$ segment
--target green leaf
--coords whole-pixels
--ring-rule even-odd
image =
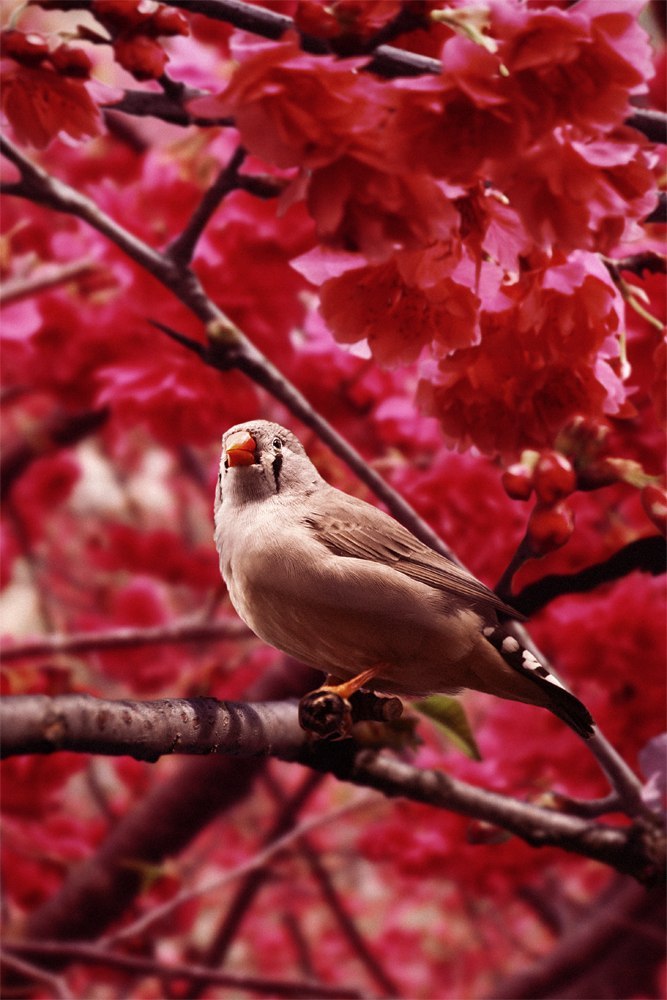
[[[445,695],[434,695],[413,703],[413,707],[436,723],[438,727],[455,746],[473,760],[482,760],[481,755],[464,708],[459,700],[453,697]]]

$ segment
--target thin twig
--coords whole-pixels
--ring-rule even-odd
[[[266,866],[254,867],[244,878],[204,954],[199,957],[201,964],[213,967],[223,965],[229,949],[238,933],[244,917],[252,905],[270,873]],[[323,775],[313,772],[309,772],[294,793],[284,802],[263,842],[263,848],[268,847],[294,829],[300,811],[323,780]],[[191,1000],[196,1000],[201,994],[201,988],[192,992]]]
[[[1,295],[3,306],[35,296],[40,293],[89,275],[101,269],[99,264],[87,258],[60,264],[55,264],[42,267],[27,277],[10,280],[3,283]]]
[[[156,960],[118,953],[93,945],[78,942],[40,941],[23,940],[4,943],[6,950],[29,956],[68,959],[73,962],[118,969],[144,975],[157,976],[164,980],[183,979],[222,986],[284,998],[303,998],[307,1000],[358,1000],[362,996],[358,991],[342,987],[330,987],[315,981],[301,981],[273,980],[260,977],[235,975],[192,963],[163,963]]]
[[[183,267],[191,262],[198,241],[213,215],[226,195],[237,187],[239,171],[246,156],[246,151],[239,144],[229,162],[222,170],[199,204],[182,233],[167,247],[166,256]]]
[[[169,123],[182,126],[215,127],[228,127],[234,124],[233,119],[226,117],[214,117],[200,116],[190,113],[186,106],[186,102],[197,97],[209,96],[203,91],[187,89],[178,96],[162,93],[133,90],[127,90],[119,101],[109,102],[100,106],[106,111],[122,113],[138,117],[154,117]]]
[[[301,848],[325,902],[331,911],[343,935],[351,946],[352,950],[372,979],[386,997],[398,998],[402,996],[400,988],[368,946],[364,938],[349,912],[341,895],[336,889],[328,872],[317,851],[306,836],[301,837]]]
[[[0,949],[0,962],[19,975],[48,987],[53,994],[55,1000],[73,1000],[73,996],[70,992],[63,978],[47,971],[39,966],[20,958],[8,950],[11,946]]]
[[[113,649],[138,648],[149,645],[200,642],[212,642],[229,639],[237,640],[244,637],[251,637],[251,633],[239,619],[231,619],[207,623],[198,621],[185,620],[166,625],[142,628],[121,628],[102,631],[65,634],[58,633],[7,647],[2,652],[2,661],[7,662],[21,659]]]
[[[314,830],[334,823],[353,812],[377,805],[379,800],[374,796],[366,794],[341,807],[329,811],[303,821],[269,843],[250,858],[218,877],[200,886],[181,889],[175,896],[118,930],[100,939],[107,945],[114,945],[124,940],[133,938],[145,932],[150,926],[170,916],[181,906],[211,892],[218,893],[236,880],[244,877],[251,872],[265,868],[275,857],[288,849],[292,849],[299,838]]]

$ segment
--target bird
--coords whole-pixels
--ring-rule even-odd
[[[234,610],[262,641],[327,675],[321,690],[347,700],[360,689],[412,698],[470,689],[548,709],[585,740],[594,733],[594,721],[584,704],[502,624],[509,618],[522,617],[473,575],[422,542],[389,514],[330,485],[319,473],[296,435],[273,421],[253,420],[235,425],[224,433],[214,507],[215,533],[221,572]]]

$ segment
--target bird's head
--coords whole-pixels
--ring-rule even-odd
[[[222,453],[216,495],[216,510],[222,503],[241,504],[260,501],[272,496],[291,493],[306,494],[321,481],[321,477],[308,457],[302,445],[293,433],[276,423],[262,420],[256,420],[235,425],[224,433],[222,440]]]

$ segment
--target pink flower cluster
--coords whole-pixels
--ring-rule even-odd
[[[320,288],[322,313],[339,342],[367,341],[375,357],[387,366],[423,360],[421,405],[440,418],[449,439],[510,457],[526,446],[550,445],[558,429],[576,414],[597,417],[618,413],[630,390],[618,362],[624,310],[619,291],[597,257],[638,233],[636,225],[656,203],[655,157],[642,135],[624,125],[632,95],[645,91],[653,72],[648,39],[636,21],[638,2],[580,2],[574,10],[506,1],[487,6],[485,32],[472,39],[465,30],[470,11],[456,4],[440,44],[441,74],[386,82],[363,71],[363,58],[343,60],[303,54],[295,41],[254,46],[239,53],[240,65],[219,97],[194,101],[197,112],[233,114],[245,146],[267,162],[292,172],[286,200],[303,199],[316,225],[320,244],[296,265]],[[327,15],[321,5],[311,5],[325,35],[334,30],[325,17],[336,17],[339,30],[363,32],[356,7],[338,4]],[[382,5],[367,4],[367,15],[388,16]]]

